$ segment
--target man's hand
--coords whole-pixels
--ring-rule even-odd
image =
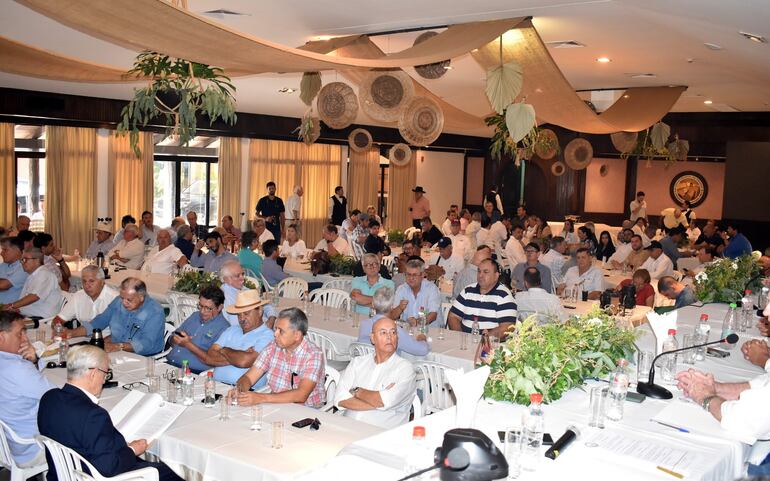
[[[38,358],[34,348],[27,340],[21,343],[18,353],[21,357],[33,363],[37,362]]]
[[[138,456],[144,453],[147,449],[149,445],[146,439],[137,439],[127,444],[133,450],[135,455]]]
[[[757,322],[757,327],[761,334],[766,337],[770,337],[770,322],[768,322],[768,318],[762,318]]]
[[[426,341],[427,339],[427,338],[424,333],[420,333],[416,335],[415,338],[418,341]]]
[[[678,386],[684,393],[688,397],[700,405],[705,397],[716,395],[716,383],[712,374],[707,374],[690,368],[688,371],[679,373],[676,376],[677,381],[679,381]]]
[[[198,240],[195,245],[195,250],[201,250],[205,244],[206,243],[202,240]]]
[[[184,331],[177,331],[172,335],[171,340],[172,344],[177,345],[184,347],[188,347],[191,342],[192,342],[192,338]]]
[[[741,349],[745,359],[754,364],[764,369],[765,365],[770,358],[770,350],[767,343],[761,340],[752,340],[744,343]]]

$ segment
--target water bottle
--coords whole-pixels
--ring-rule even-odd
[[[477,344],[480,340],[480,331],[478,319],[478,316],[474,316],[473,319],[471,330],[472,338],[472,342]]]
[[[661,357],[662,365],[662,377],[664,382],[672,383],[675,381],[677,354],[670,354]],[[662,351],[665,352],[672,351],[678,349],[678,344],[676,338],[676,329],[668,329],[668,336],[662,347]]]
[[[412,441],[405,460],[404,469],[404,474],[408,475],[425,468],[433,464],[432,454],[429,449],[425,440],[426,427],[420,426],[413,427]],[[412,478],[416,480],[427,479],[430,473]]]
[[[66,333],[61,333],[61,339],[59,344],[58,353],[58,363],[60,364],[66,362],[66,360],[69,348],[69,342]]]
[[[52,325],[53,335],[53,339],[56,341],[61,341],[63,336],[64,330],[63,322],[60,318],[56,317],[53,321],[53,327]]]
[[[628,360],[620,358],[617,363],[617,369],[611,374],[608,400],[608,404],[606,410],[606,418],[615,421],[620,421],[623,417],[624,404],[628,390],[629,380],[629,376],[627,372]]]
[[[770,294],[770,279],[766,279],[763,281],[763,285],[758,295],[757,302],[757,306],[759,310],[764,310],[767,305],[768,301],[768,297]]]
[[[709,338],[710,329],[710,325],[708,321],[709,318],[707,314],[702,314],[697,328],[697,332],[699,336],[697,343],[704,343],[708,342]],[[705,359],[706,347],[707,346],[703,346],[696,349],[695,358],[696,361],[702,361]]]
[[[523,437],[524,447],[522,459],[522,468],[527,471],[535,471],[537,468],[542,457],[541,450],[542,441],[544,430],[544,415],[541,406],[542,398],[542,394],[538,393],[534,393],[530,395],[530,403],[529,411],[523,424]]]
[[[754,316],[752,292],[753,291],[746,289],[743,297],[741,300],[741,321],[739,327],[739,332],[744,332],[751,327]]]
[[[427,336],[428,332],[428,324],[427,320],[428,314],[427,310],[423,307],[421,307],[418,316],[418,332],[426,336]]]
[[[729,335],[737,332],[740,321],[738,315],[736,303],[731,303],[728,311],[723,323],[722,329],[721,338],[725,338]],[[727,343],[719,347],[723,349],[732,350],[736,344],[731,344]]]
[[[213,378],[213,371],[208,371],[206,379],[204,383],[204,407],[210,408],[214,406],[216,401],[215,390],[215,382]]]
[[[183,363],[185,373],[182,379],[182,396],[184,405],[189,406],[193,404],[194,390],[194,379],[191,373],[187,360],[184,360]]]

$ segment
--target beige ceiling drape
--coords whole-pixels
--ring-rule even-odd
[[[140,132],[139,145],[142,153],[141,157],[137,157],[130,145],[128,134],[119,136],[111,134],[108,142],[109,184],[113,186],[112,206],[109,211],[113,213],[113,220],[116,230],[120,228],[120,221],[123,216],[129,214],[139,220],[141,213],[146,210],[153,211],[154,186],[153,161],[154,149],[153,136],[152,132]]]
[[[416,181],[416,163],[417,151],[412,149],[412,156],[409,162],[406,166],[397,166],[392,163],[389,165],[388,180],[389,183],[387,205],[387,222],[389,229],[398,229],[403,230],[412,226],[412,220],[408,209],[413,197],[412,189],[414,188]]]
[[[358,209],[365,212],[368,205],[377,205],[377,195],[378,187],[380,183],[379,178],[380,171],[379,162],[380,155],[379,148],[371,148],[364,152],[357,152],[350,148],[350,161],[348,177],[348,188],[344,191],[349,193],[349,210]]]
[[[220,141],[218,165],[219,173],[218,177],[219,187],[219,217],[221,218],[225,215],[229,215],[233,218],[236,225],[240,225],[240,211],[241,177],[243,174],[241,166],[241,139],[233,137],[220,137]],[[212,221],[217,223],[217,218]]]
[[[84,253],[93,238],[93,230],[96,220],[96,169],[97,161],[95,129],[54,126],[47,126],[46,131],[46,203],[45,230],[52,235],[59,247],[65,252],[70,253],[77,249]]]
[[[0,123],[0,187],[3,191],[0,195],[0,226],[7,227],[15,225],[16,217],[16,189],[15,166],[15,158],[14,153],[15,145],[14,124],[6,123]]]

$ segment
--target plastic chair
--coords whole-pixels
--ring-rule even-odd
[[[178,272],[181,274],[189,272],[198,272],[200,269],[188,263],[189,264],[185,264],[180,267],[179,266]]]
[[[192,314],[198,310],[199,296],[192,294],[177,292],[169,292],[169,304],[171,310],[166,322],[171,322],[174,326],[178,326]]]
[[[366,355],[374,352],[374,348],[371,344],[359,342],[352,342],[349,347],[349,353],[351,358]]]
[[[350,297],[349,293],[339,289],[332,289],[320,288],[322,289],[317,289],[311,292],[310,299],[311,302],[325,306],[341,309],[348,309],[350,304]]]
[[[82,480],[95,481],[127,481],[131,480],[158,481],[159,477],[157,469],[153,467],[148,467],[128,472],[112,477],[106,477],[100,474],[93,465],[86,460],[75,451],[43,435],[39,435],[35,438],[46,447],[53,461],[59,481],[78,481]],[[85,474],[84,468],[88,470],[91,474],[89,475]]]
[[[389,272],[392,272],[395,264],[395,260],[394,256],[384,256],[381,261],[382,265],[384,265]]]
[[[337,386],[339,385],[341,374],[337,369],[327,365],[325,369],[326,376],[324,385],[324,389],[326,393],[326,404],[321,409],[322,411],[329,412],[334,406],[335,397]]]
[[[303,299],[309,289],[307,281],[297,277],[290,277],[284,279],[277,284],[274,289],[275,294],[280,297],[295,299]]]
[[[344,291],[349,293],[352,289],[352,280],[348,279],[332,279],[324,282],[321,288],[324,289],[336,289]]]
[[[452,302],[442,302],[441,307],[442,314],[445,326],[447,324],[448,320],[449,313],[451,309],[452,305]]]
[[[308,330],[307,334],[307,338],[323,351],[327,362],[326,365],[342,371],[350,360],[350,355],[340,351],[332,340],[325,335],[313,330]]]
[[[421,402],[419,397],[415,393],[412,404],[412,421],[423,417],[424,415]]]
[[[266,279],[262,273],[260,273],[260,278],[261,284],[265,292],[273,292],[273,288]]]
[[[23,468],[18,465],[12,455],[8,443],[8,439],[12,439],[15,443],[23,445],[36,445],[42,448],[38,442],[34,439],[22,438],[17,434],[6,424],[0,421],[0,466],[10,470],[10,481],[24,481],[41,473],[45,473],[48,468],[45,460],[40,464]]]
[[[455,404],[451,394],[451,389],[447,383],[445,372],[449,367],[439,363],[427,361],[414,362],[415,369],[418,374],[418,385],[423,393],[423,413],[427,415],[443,410]]]
[[[363,246],[353,239],[348,239],[349,245],[350,245],[353,256],[356,260],[361,260],[362,256],[363,256],[364,252]]]
[[[170,342],[170,339],[177,327],[168,322],[164,322],[164,350],[160,353],[153,356],[152,357],[157,360],[164,359],[167,355],[173,348]]]

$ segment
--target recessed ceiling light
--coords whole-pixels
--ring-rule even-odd
[[[704,100],[704,102],[703,103],[707,105],[711,105],[713,103],[712,100]]]
[[[763,36],[750,33],[741,31],[739,34],[748,39],[757,43],[768,43],[767,39]]]
[[[286,87],[285,87],[278,89],[279,94],[280,93],[288,93],[290,94],[295,92],[296,90],[297,89]]]
[[[602,63],[607,63],[611,62],[611,59],[607,57],[600,57],[596,59],[597,62]]]
[[[723,49],[723,47],[717,44],[713,43],[707,43],[709,42],[705,43],[704,42],[704,46],[709,49],[714,51],[718,51]]]

